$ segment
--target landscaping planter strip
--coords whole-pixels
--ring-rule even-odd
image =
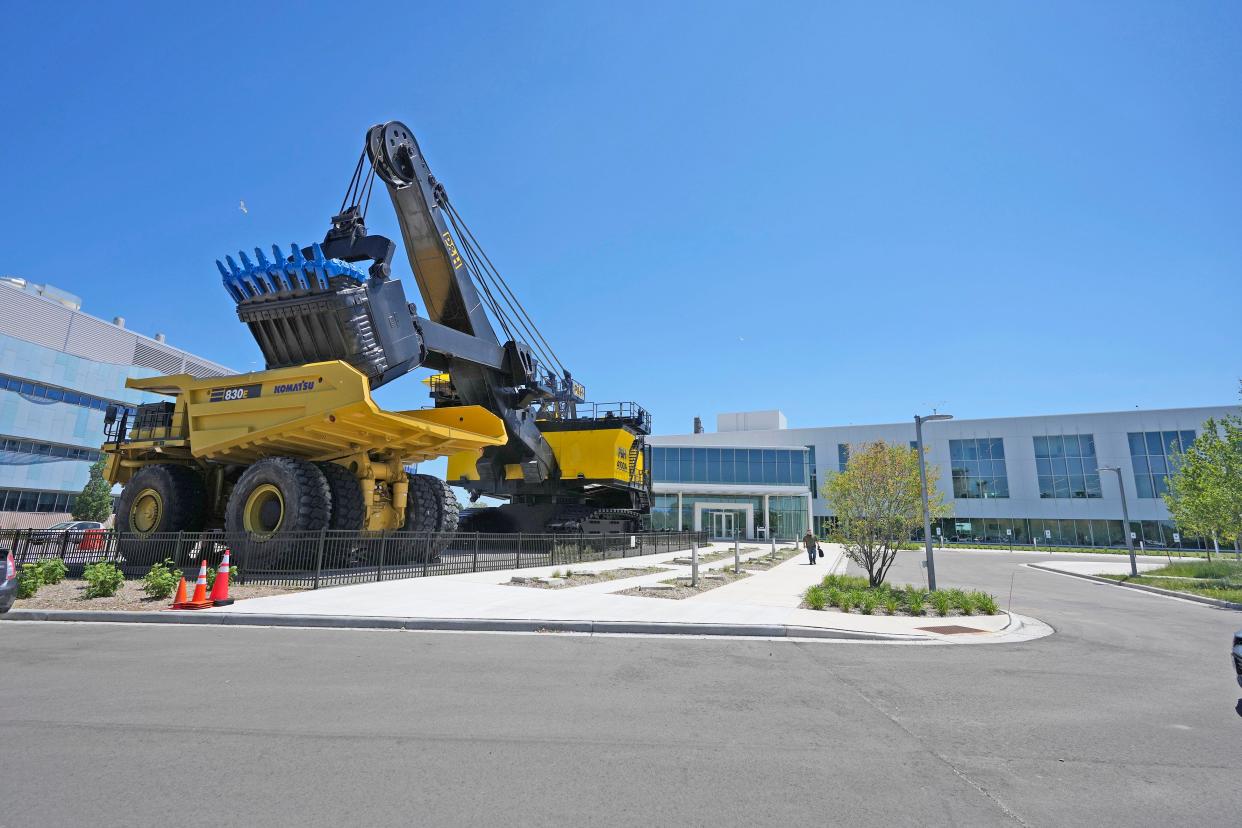
[[[1029,567],[1059,574],[1150,593],[1228,609],[1242,610],[1242,603],[1226,601],[1188,593],[1140,584],[1134,584],[1094,575],[1067,571],[1049,566],[1031,563]]]

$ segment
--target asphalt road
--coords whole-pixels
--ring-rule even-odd
[[[1013,575],[1013,609],[1051,622],[1057,634],[1022,644],[949,647],[713,640],[101,625],[0,624],[0,826],[297,825],[1007,825],[1237,825],[1242,817],[1242,708],[1228,658],[1228,642],[1242,615],[1017,567],[1032,557],[945,552],[937,569],[942,584],[986,588],[1006,603]],[[904,555],[892,574],[897,581],[921,579],[916,554]]]

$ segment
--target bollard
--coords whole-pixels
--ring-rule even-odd
[[[735,530],[734,551],[734,556],[735,560],[734,565],[734,574],[740,574],[740,530]]]
[[[770,537],[771,551],[770,553],[773,560],[775,560],[776,556],[776,539],[774,531]]]
[[[698,544],[697,540],[692,540],[692,548],[691,565],[692,571],[691,586],[697,588],[698,584]]]

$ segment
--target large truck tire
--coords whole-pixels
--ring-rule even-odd
[[[365,503],[360,483],[357,477],[345,467],[335,463],[324,462],[315,464],[323,474],[329,486],[331,501],[331,514],[328,526],[330,530],[359,532],[364,528],[366,514]]]
[[[117,505],[116,524],[118,532],[118,551],[128,566],[147,566],[174,556],[176,543],[158,537],[162,533],[201,532],[204,526],[206,511],[206,490],[202,476],[190,467],[174,464],[154,464],[140,468],[125,486]]]
[[[442,551],[450,544],[457,532],[460,507],[453,489],[444,481],[431,475],[407,474],[407,497],[406,518],[403,531],[433,536],[413,539],[404,557],[420,563],[429,556],[429,562],[438,562]]]
[[[246,470],[233,488],[226,507],[225,526],[239,548],[238,565],[245,572],[271,567],[282,561],[294,569],[313,568],[317,539],[295,535],[327,529],[330,520],[332,500],[328,481],[323,472],[311,462],[287,457],[273,457],[260,460]]]

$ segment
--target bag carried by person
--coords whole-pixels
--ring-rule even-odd
[[[824,558],[825,556],[824,551],[823,553],[822,547],[817,546],[817,550],[819,559],[820,558]]]

